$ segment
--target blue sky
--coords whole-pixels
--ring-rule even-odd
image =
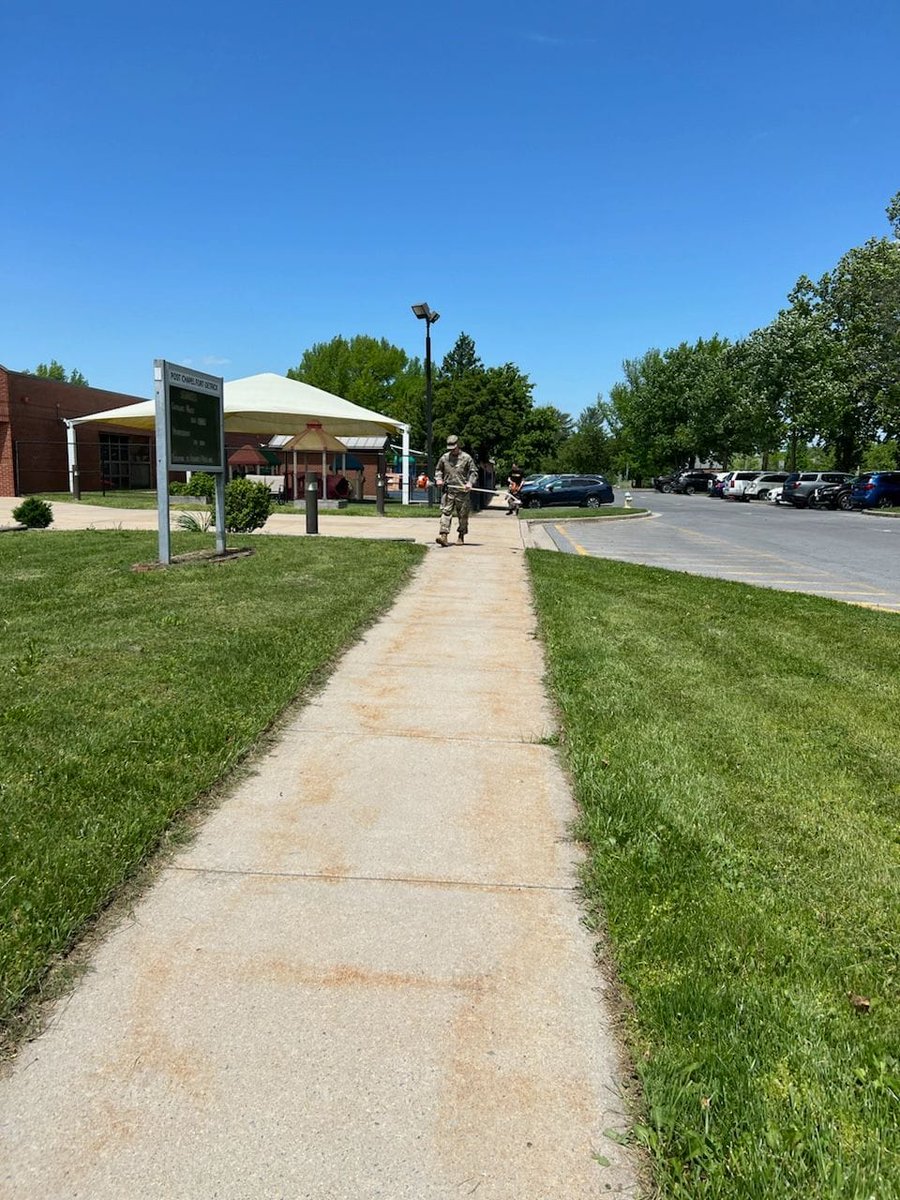
[[[487,364],[515,361],[535,382],[535,400],[576,414],[619,378],[621,359],[717,332],[734,339],[771,320],[799,273],[822,274],[848,247],[889,232],[883,208],[900,185],[900,6],[896,0],[676,4],[650,0],[545,3],[467,0],[454,4],[246,3],[5,0],[0,15],[4,83],[0,117],[4,182],[0,195],[0,363],[21,370],[54,358],[83,372],[94,386],[150,396],[155,356],[236,377],[295,366],[305,348],[340,333],[382,336],[421,357],[425,330],[408,306],[423,299],[443,315],[432,336],[438,361],[464,329]]]

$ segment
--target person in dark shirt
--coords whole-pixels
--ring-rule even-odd
[[[507,483],[507,495],[506,497],[508,506],[507,515],[512,515],[522,505],[518,495],[524,480],[524,474],[517,464],[513,463],[510,470]]]

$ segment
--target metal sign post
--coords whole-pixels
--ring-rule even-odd
[[[224,501],[226,462],[224,440],[224,382],[222,377],[215,377],[158,359],[154,361],[154,375],[156,415],[157,487],[159,526],[159,561],[167,565],[171,560],[168,478],[170,470],[203,471],[214,475],[216,483],[216,550],[221,554],[225,552]]]

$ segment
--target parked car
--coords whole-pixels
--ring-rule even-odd
[[[865,472],[857,478],[851,491],[851,503],[853,507],[867,508],[872,507],[886,508],[891,507],[900,507],[900,471]]]
[[[671,491],[677,493],[691,495],[698,491],[707,492],[710,480],[716,478],[717,472],[708,469],[694,468],[677,475],[671,482]]]
[[[614,503],[613,489],[603,476],[595,475],[550,475],[532,483],[524,483],[519,495],[523,506],[527,508],[539,508],[547,506],[575,506],[598,507],[602,504]]]
[[[672,483],[681,472],[680,471],[653,477],[651,481],[654,488],[658,491],[668,493],[672,491]]]
[[[783,491],[782,486],[776,486],[770,489],[766,497],[767,502],[777,505],[782,503],[783,497]]]
[[[722,495],[724,499],[741,500],[746,486],[763,473],[759,471],[735,471],[722,489]]]
[[[852,489],[860,477],[856,476],[841,483],[821,484],[813,488],[808,497],[808,504],[810,508],[827,509],[840,509],[847,512],[853,508],[851,497]]]
[[[821,472],[804,472],[794,471],[789,474],[783,485],[783,501],[788,502],[797,507],[807,507],[809,495],[815,487],[828,483],[842,483],[851,478],[850,474],[846,472],[825,471]]]
[[[734,473],[733,471],[719,473],[712,479],[708,483],[708,496],[715,498],[722,498],[723,490]]]
[[[766,499],[770,490],[774,486],[781,486],[788,477],[788,472],[763,472],[754,479],[748,482],[744,488],[740,499],[748,502],[755,499]]]

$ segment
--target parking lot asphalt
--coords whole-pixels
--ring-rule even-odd
[[[869,514],[810,510],[759,502],[744,503],[709,499],[701,494],[691,497],[642,491],[634,493],[634,505],[651,509],[655,519],[618,522],[576,522],[548,524],[547,531],[560,551],[619,560],[737,581],[782,590],[807,592],[848,602],[900,612],[900,519]]]

